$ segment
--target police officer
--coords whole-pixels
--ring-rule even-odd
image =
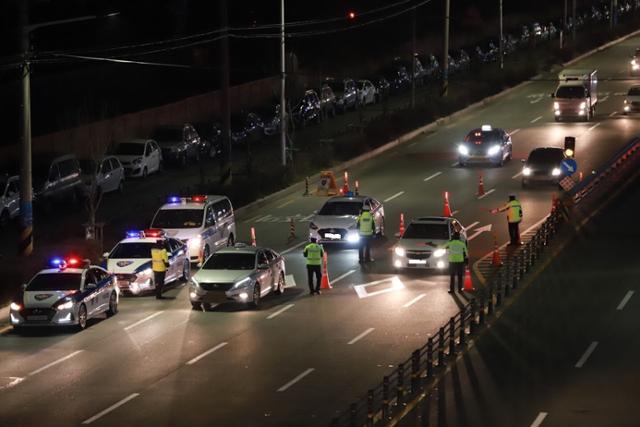
[[[506,211],[507,213],[508,227],[510,239],[509,245],[519,245],[521,244],[520,240],[519,225],[522,219],[523,215],[521,203],[517,199],[515,195],[511,194],[507,203],[503,207],[492,210],[492,213],[502,212]]]
[[[370,206],[365,204],[362,208],[361,212],[357,219],[357,223],[360,240],[359,251],[359,262],[371,262],[373,261],[370,255],[371,241],[375,232],[375,224],[373,216],[370,211]]]
[[[468,262],[468,251],[466,243],[460,239],[460,232],[454,232],[450,241],[445,244],[445,247],[448,251],[448,256],[450,276],[450,288],[449,293],[453,293],[455,289],[455,279],[458,278],[458,291],[463,291],[463,281],[465,269],[465,266]]]
[[[316,294],[320,294],[320,288],[322,277],[322,270],[321,266],[324,253],[323,247],[317,243],[317,239],[314,237],[310,237],[310,243],[306,245],[303,251],[303,254],[306,259],[307,272],[310,295]],[[316,278],[316,285],[314,290],[313,279],[314,274]]]
[[[161,238],[156,241],[155,247],[151,249],[152,269],[154,275],[154,279],[156,299],[162,299],[162,290],[165,279],[166,270],[169,265],[167,252],[164,245],[164,242]]]

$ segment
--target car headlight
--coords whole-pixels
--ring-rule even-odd
[[[446,254],[446,250],[443,248],[439,248],[441,249],[438,249],[433,252],[433,256],[437,258],[439,258],[445,255]]]
[[[636,58],[635,60],[634,58],[631,62],[632,65],[638,65],[637,62]]]
[[[458,152],[463,155],[468,155],[469,153],[469,148],[464,145],[459,145],[458,148]]]
[[[318,226],[314,223],[312,222],[309,224],[309,228],[313,230],[317,230],[318,228]]]
[[[131,162],[134,164],[141,164],[142,162],[142,158],[140,157],[135,159]]]
[[[559,103],[560,102],[554,102],[553,104],[553,108],[556,110],[558,110],[560,106]]]
[[[193,248],[198,248],[200,247],[202,243],[202,239],[201,236],[197,236],[188,240],[188,246],[190,249]]]
[[[623,102],[625,103],[623,104],[628,104],[628,100],[626,99],[625,98]]]
[[[406,252],[404,248],[397,246],[394,250],[395,254],[400,257],[404,257],[406,254]]]
[[[237,282],[233,285],[232,289],[237,289],[241,287],[246,286],[250,283],[251,280],[250,277],[247,277]]]
[[[360,239],[360,237],[358,233],[352,231],[347,234],[347,241],[350,243],[355,243],[359,241]]]
[[[15,302],[12,302],[10,305],[10,310],[13,311],[18,311],[22,309],[22,305]]]
[[[640,69],[640,64],[635,63],[637,64],[632,64],[632,70],[636,70]]]
[[[582,110],[586,108],[586,102],[581,102],[579,108]]]
[[[552,171],[552,175],[555,176],[559,176],[561,173],[561,169],[559,168],[554,168]]]
[[[58,310],[67,310],[72,308],[73,306],[73,301],[67,301],[57,305],[56,308]]]
[[[522,174],[525,176],[530,176],[531,174],[531,169],[528,167],[524,167],[522,171]]]
[[[500,145],[495,145],[491,147],[490,147],[488,151],[488,155],[491,156],[498,154],[501,148]]]

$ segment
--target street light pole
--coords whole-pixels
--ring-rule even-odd
[[[500,38],[499,45],[500,65],[500,69],[504,69],[504,54],[503,31],[503,0],[499,0],[499,12],[500,18],[499,17]]]
[[[283,167],[286,167],[287,163],[287,145],[286,147],[287,132],[286,95],[285,91],[286,87],[286,69],[285,46],[285,0],[281,0],[281,26],[280,49],[281,92],[280,101],[280,121],[281,153],[281,162]]]
[[[575,43],[576,35],[576,28],[577,24],[576,17],[576,0],[572,0],[572,14],[573,18],[572,19],[573,23],[572,28],[572,39]]]
[[[416,59],[417,61],[416,54],[416,9],[414,8],[412,12],[412,52],[411,56],[412,66],[412,83],[411,104],[411,108],[414,109],[415,107],[416,83],[415,81],[416,67]]]
[[[448,93],[448,74],[449,64],[448,60],[449,42],[449,30],[450,8],[450,0],[445,0],[445,8],[444,31],[443,61],[443,68],[442,85],[441,96],[446,96]]]
[[[219,4],[220,8],[220,25],[224,32],[224,36],[221,40],[221,47],[220,51],[221,59],[220,84],[221,88],[220,107],[222,126],[222,143],[220,184],[225,187],[230,186],[232,182],[232,166],[231,157],[232,143],[231,145],[229,84],[229,48],[228,25],[228,15],[227,0],[221,0]],[[251,160],[247,159],[248,163]]]

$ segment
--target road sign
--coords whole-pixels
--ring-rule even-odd
[[[575,186],[575,182],[573,178],[569,176],[565,177],[559,181],[559,185],[561,186],[564,191],[569,191]]]
[[[577,168],[577,163],[575,159],[571,158],[567,158],[563,160],[562,161],[560,167],[564,176],[570,176],[572,175],[576,172]]]

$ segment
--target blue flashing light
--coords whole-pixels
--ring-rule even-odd
[[[64,260],[58,257],[56,257],[50,260],[50,265],[54,267],[59,267],[64,264]]]
[[[169,203],[180,203],[181,200],[180,197],[176,196],[170,196],[168,199]]]
[[[136,238],[140,237],[141,233],[142,232],[135,230],[131,230],[133,231],[127,231],[126,233],[126,237],[129,238]]]

